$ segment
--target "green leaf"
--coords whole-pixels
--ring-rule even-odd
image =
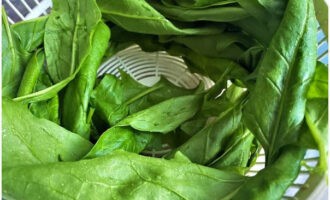
[[[84,62],[82,63],[81,68],[79,72],[73,80],[68,85],[64,93],[63,99],[62,114],[61,119],[63,127],[71,131],[80,135],[85,138],[89,138],[90,130],[90,125],[87,121],[89,102],[90,96],[92,92],[95,82],[97,74],[97,70],[99,67],[108,45],[110,37],[110,31],[106,24],[100,22],[97,26],[94,32],[92,41],[92,45],[88,55]]]
[[[316,70],[312,81],[310,87],[308,91],[307,97],[308,99],[317,98],[328,98],[328,67],[322,63],[321,62],[317,62],[316,66]]]
[[[50,164],[26,166],[12,168],[3,170],[2,175],[3,179],[2,184],[4,198],[25,199],[36,199],[40,197],[51,199],[79,199],[83,198],[100,199],[167,199],[171,200],[180,199],[229,199],[245,181],[247,178],[230,172],[217,170],[186,162],[180,161],[146,157],[135,154],[122,151],[117,151],[112,154],[98,158],[73,162],[65,162]]]
[[[41,118],[46,119],[55,123],[60,124],[59,111],[59,96],[57,95],[52,98],[44,101],[41,101],[33,103],[30,104],[29,108],[32,114],[39,118]]]
[[[121,149],[129,152],[140,153],[146,146],[151,140],[153,136],[151,133],[145,133],[136,131],[128,127],[118,127],[116,126],[109,129],[103,133],[91,150],[84,158],[93,158],[102,156],[107,155],[113,152],[114,150]]]
[[[32,56],[27,65],[23,75],[17,95],[18,97],[21,96],[27,95],[33,92],[34,88],[36,84],[41,71],[44,65],[45,57],[44,52],[41,50],[37,50]]]
[[[236,1],[238,0],[220,0],[222,1],[216,0],[173,0],[162,0],[162,3],[165,5],[171,5],[174,3],[183,7],[194,8],[201,8],[218,5],[225,5],[238,2]]]
[[[212,57],[225,58],[236,60],[245,50],[254,44],[253,40],[245,34],[237,32],[226,32],[213,35],[205,35],[183,36],[178,36],[160,37],[160,42],[166,42],[164,43],[175,42],[181,44],[189,48],[195,52],[201,55]]]
[[[313,0],[315,8],[315,11],[316,17],[319,23],[322,30],[325,34],[328,39],[328,7],[328,3],[326,0]]]
[[[124,0],[120,1],[114,0],[98,0],[97,3],[100,8],[102,13],[102,17],[114,23],[128,31],[140,33],[150,34],[165,35],[172,35],[195,34],[208,34],[220,32],[217,27],[187,28],[180,28],[175,26],[172,22],[168,20],[151,6],[144,0]]]
[[[242,6],[246,12],[253,16],[253,18],[244,19],[234,23],[243,29],[244,31],[258,39],[263,45],[268,46],[269,42],[271,41],[272,37],[277,30],[282,18],[283,18],[283,14],[287,5],[287,0],[282,1],[264,0],[256,0],[252,1],[240,0],[238,2],[240,6]]]
[[[20,44],[16,37],[13,33],[12,29],[9,25],[6,13],[3,6],[2,8],[2,65],[2,96],[7,96],[11,98],[15,97],[22,77],[24,72],[24,65],[29,59],[30,54],[28,52],[20,50]]]
[[[73,80],[79,71],[90,50],[93,33],[97,25],[101,19],[101,14],[94,0],[89,1],[75,0],[65,0],[65,2],[56,0],[53,3],[54,5],[45,26],[45,33],[44,38],[46,59],[47,65],[47,70],[52,80],[55,84],[50,87],[34,93],[16,98],[13,100],[25,103],[37,102],[49,99],[53,97],[66,86],[69,82]]]
[[[129,113],[132,114],[139,111],[147,108],[154,105],[169,99],[176,97],[201,93],[204,89],[203,84],[201,84],[197,87],[192,89],[186,89],[175,85],[165,78],[160,76],[160,80],[151,87],[152,88],[157,88],[152,91],[139,99],[129,104]],[[127,89],[124,90],[127,91]]]
[[[104,76],[100,83],[92,93],[91,96],[91,102],[93,107],[95,107],[96,111],[103,120],[107,121],[110,125],[114,125],[124,118],[129,114],[129,109],[128,105],[138,99],[157,88],[153,88],[150,90],[146,89],[148,88],[138,83],[128,75],[122,72],[121,74],[122,78],[121,80],[117,78],[113,75],[108,74]],[[144,93],[141,95],[142,91]]]
[[[291,185],[298,175],[301,167],[300,162],[302,161],[306,151],[302,148],[293,146],[289,146],[284,148],[277,160],[262,170],[255,176],[246,181],[236,194],[231,200],[240,200],[244,199],[255,200],[277,200],[282,198],[284,193],[287,189]]]
[[[24,104],[42,101],[45,100],[50,99],[57,95],[59,91],[60,91],[71,81],[72,81],[78,72],[80,70],[76,70],[74,74],[71,75],[67,78],[51,86],[36,92],[26,95],[19,97],[13,99],[14,101],[24,103]]]
[[[169,154],[167,157],[172,157],[175,152],[179,151],[189,158],[192,162],[200,164],[206,164],[213,160],[220,151],[224,150],[226,140],[231,136],[238,127],[241,120],[241,106],[236,105],[232,105],[232,107],[227,108],[227,110],[218,114],[220,115],[216,118],[201,130],[180,146]]]
[[[69,77],[77,70],[84,61],[89,53],[91,46],[93,33],[97,25],[101,19],[101,14],[95,0],[86,1],[82,0],[53,0],[53,7],[48,20],[46,23],[44,40],[47,65],[47,69],[52,80],[57,83]]]
[[[218,5],[201,8],[196,9],[192,8],[185,8],[178,6],[173,5],[171,6],[167,6],[156,1],[150,1],[150,4],[161,13],[165,15],[165,16],[174,20],[183,21],[193,22],[198,21],[205,21],[224,22],[228,22],[240,20],[249,17],[250,15],[247,11],[240,6],[236,4],[229,5],[223,6],[218,6]]]
[[[316,57],[316,22],[313,11],[313,4],[308,1],[303,3],[301,1],[291,0],[288,4],[284,17],[267,50],[261,60],[255,87],[252,91],[244,111],[244,119],[247,126],[260,142],[265,150],[266,154],[266,161],[268,165],[276,160],[280,148],[285,145],[297,141],[298,133],[300,127],[303,122],[307,91],[311,80],[314,73]]]
[[[48,17],[43,17],[25,21],[17,23],[13,25],[9,26],[7,19],[7,15],[3,9],[2,22],[2,34],[3,38],[2,43],[2,85],[2,96],[8,96],[12,98],[16,97],[16,94],[26,66],[33,52],[43,43],[44,33],[44,27]]]
[[[39,119],[32,115],[24,105],[5,98],[2,101],[2,146],[3,144],[2,153],[2,165],[4,169],[12,167],[56,162],[61,161],[72,161],[77,160],[87,153],[92,146],[90,142],[84,139],[79,136],[68,131],[54,123],[44,119]]]
[[[318,165],[318,169],[320,173],[327,171],[327,161],[328,155],[327,157],[328,139],[328,99],[312,99],[307,101],[305,115],[306,122],[308,126],[309,130],[309,132],[315,142],[320,153],[320,156]]]
[[[234,61],[224,58],[215,58],[204,56],[201,55],[191,51],[187,51],[184,57],[183,58],[185,62],[189,67],[190,70],[197,73],[207,76],[216,82],[224,73],[228,73],[227,77],[230,78],[235,78],[243,80],[241,79],[247,75],[247,71],[244,68]]]
[[[116,125],[121,126],[130,126],[135,129],[141,131],[158,132],[163,133],[167,133],[173,130],[179,126],[183,122],[193,117],[200,107],[201,99],[201,95],[188,95],[174,98],[164,101],[149,108],[130,115],[121,121]]]
[[[32,52],[36,50],[39,46],[43,44],[44,40],[45,26],[48,19],[48,16],[44,16],[30,20],[26,20],[16,23],[11,26],[13,32],[17,37],[21,46],[19,47],[29,52]]]
[[[250,158],[251,154],[251,150],[253,143],[254,137],[252,133],[245,128],[243,127],[239,127],[235,132],[228,140],[228,141],[224,148],[225,150],[224,152],[220,154],[220,156],[213,161],[209,166],[220,169],[237,170],[241,171],[243,174],[247,171],[248,167],[248,162]]]
[[[103,120],[107,121],[110,125],[114,125],[129,115],[171,98],[195,93],[199,89],[186,89],[175,86],[166,79],[162,77],[157,83],[150,87],[145,86],[139,83],[123,71],[121,71],[121,79],[117,78],[113,75],[108,74],[104,76],[100,83],[92,93],[91,98],[92,105],[96,108],[96,112]]]
[[[59,113],[59,95],[55,95],[55,96],[47,100],[31,103],[29,104],[29,108],[32,114],[39,118],[41,118],[49,120],[55,123],[60,124]],[[35,86],[34,91],[39,91],[52,86],[53,83],[51,82],[50,78],[43,68],[42,69]]]

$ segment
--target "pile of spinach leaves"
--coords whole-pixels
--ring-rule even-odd
[[[328,118],[328,67],[317,61],[317,25],[313,1],[287,0],[263,1],[259,0],[53,0],[53,7],[49,15],[9,25],[4,8],[2,13],[2,193],[5,199],[196,199],[280,199],[298,175],[306,149],[318,149],[320,153],[318,165],[309,172],[326,174]],[[205,90],[202,82],[197,88],[187,89],[176,86],[163,77],[152,87],[143,86],[122,70],[120,78],[110,74],[96,75],[101,63],[119,51],[137,43],[145,52],[165,51],[184,60],[190,71],[210,78],[215,83],[212,87]],[[266,152],[266,167],[252,178],[245,175],[254,164],[261,148]],[[162,150],[165,142],[172,149],[160,158],[145,156],[147,150]]]

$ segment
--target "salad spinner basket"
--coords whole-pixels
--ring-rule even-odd
[[[113,56],[101,65],[98,72],[99,75],[109,73],[119,76],[119,68],[132,76],[136,80],[145,85],[150,86],[155,83],[163,76],[176,85],[187,88],[192,88],[198,85],[200,81],[203,81],[206,87],[210,87],[213,83],[208,78],[189,72],[184,62],[181,58],[168,55],[166,52],[158,52],[150,53],[144,52],[137,46],[131,46]],[[325,178],[315,174],[311,174],[306,167],[302,166],[299,174],[295,181],[284,194],[283,199],[297,199],[320,200],[327,199],[328,192]],[[35,18],[46,14],[50,12],[52,5],[51,0],[3,0],[2,3],[6,10],[8,17],[9,23],[13,24],[19,21]],[[318,60],[328,65],[328,46],[327,39],[320,28],[318,31]],[[319,154],[317,150],[308,150],[305,156],[304,160],[307,165],[312,167],[317,165]],[[265,155],[261,151],[256,163],[246,175],[253,176],[264,167],[265,161]],[[152,150],[142,152],[152,156],[163,155],[169,151],[169,147],[164,144],[162,151],[154,151]]]

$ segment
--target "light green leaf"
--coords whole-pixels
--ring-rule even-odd
[[[73,161],[79,159],[88,152],[92,145],[90,142],[71,132],[70,132],[54,123],[44,119],[38,119],[30,113],[26,106],[8,99],[2,99],[2,106],[2,165],[3,169],[12,167],[38,164],[42,164],[63,161]]]
[[[51,199],[117,199],[162,199],[166,200],[187,199],[191,200],[208,199],[229,199],[239,188],[244,183],[247,178],[234,173],[214,169],[186,162],[146,157],[139,155],[122,151],[116,151],[111,154],[103,157],[75,162],[65,162],[49,164],[26,166],[5,169],[2,173],[2,185],[4,198],[25,199],[37,199],[41,197]]]
[[[198,110],[200,106],[201,100],[201,95],[188,95],[174,98],[167,100],[143,110],[128,116],[117,124],[119,126],[130,126],[135,129],[140,131],[144,131],[166,133],[172,131],[176,128],[183,122],[193,117]]]
[[[47,64],[47,69],[52,80],[57,83],[71,76],[80,66],[84,61],[89,53],[93,33],[97,25],[101,19],[101,14],[96,4],[95,0],[91,0],[87,1],[83,0],[53,0],[53,7],[48,20],[46,23],[44,41]]]
[[[146,146],[151,140],[153,136],[152,133],[145,133],[134,130],[129,127],[118,127],[116,126],[109,129],[102,134],[96,143],[91,150],[84,158],[91,158],[103,156],[109,154],[118,149],[121,149],[129,152],[140,153]]]

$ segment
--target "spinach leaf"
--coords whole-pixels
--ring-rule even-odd
[[[283,16],[284,11],[287,4],[287,0],[279,1],[260,0],[252,1],[239,0],[238,2],[241,7],[248,13],[253,17],[232,22],[239,27],[245,32],[257,39],[264,47],[268,46],[270,41],[271,41],[272,37],[277,30]]]
[[[245,50],[253,45],[254,41],[245,34],[238,32],[226,32],[213,35],[205,35],[183,36],[178,36],[160,37],[160,42],[164,42],[166,43],[171,42],[175,42],[179,44],[182,44],[197,53],[201,55],[212,57],[225,58],[236,60],[238,56],[242,54]]]
[[[153,88],[157,88],[139,99],[133,102],[129,105],[129,114],[132,114],[139,111],[147,108],[154,105],[166,100],[176,97],[203,93],[204,89],[204,86],[201,81],[200,85],[195,88],[189,89],[182,88],[175,85],[165,78],[160,76],[160,80],[151,87]]]
[[[258,63],[261,58],[263,54],[265,49],[260,45],[259,44],[254,46],[253,46],[248,49],[243,53],[242,53],[238,59],[238,63],[240,64],[246,69],[251,72],[253,71],[256,72],[256,68],[258,65]]]
[[[325,34],[328,39],[328,5],[326,1],[320,0],[313,0],[315,8],[315,13],[319,23],[322,30]]]
[[[44,44],[47,66],[47,70],[52,80],[55,84],[43,90],[27,95],[16,98],[13,100],[25,103],[37,102],[49,99],[53,97],[71,81],[72,81],[80,69],[81,65],[86,58],[90,50],[93,33],[97,25],[101,19],[101,14],[94,0],[90,1],[72,0],[65,0],[65,4],[63,1],[54,0],[51,14],[49,15],[45,27]]]
[[[90,130],[90,125],[87,118],[88,114],[88,110],[90,95],[93,89],[95,82],[97,74],[97,70],[102,60],[104,54],[107,48],[110,37],[110,31],[108,27],[101,21],[97,26],[94,32],[92,41],[91,48],[87,57],[82,64],[80,70],[73,81],[69,83],[64,93],[63,99],[62,112],[62,125],[69,130],[78,134],[85,138],[89,138]]]
[[[311,99],[314,98],[328,98],[328,67],[323,64],[324,63],[318,62],[317,61],[315,73],[309,89],[308,91],[307,98]]]
[[[134,130],[129,127],[118,127],[116,126],[109,129],[103,133],[91,150],[84,158],[91,158],[103,156],[111,153],[115,150],[120,149],[130,152],[140,153],[146,146],[151,140],[153,136],[151,133],[145,133]]]
[[[100,83],[92,93],[91,98],[92,105],[96,108],[96,112],[103,120],[108,122],[112,126],[116,124],[127,116],[134,113],[142,110],[166,100],[170,98],[192,94],[197,92],[199,88],[193,89],[186,89],[175,86],[166,79],[162,77],[157,83],[150,87],[145,86],[139,83],[123,71],[121,71],[121,79],[120,79],[108,74],[104,76]]]
[[[43,43],[44,31],[45,24],[47,20],[47,17],[43,17],[35,19],[17,23],[10,26],[7,20],[7,15],[3,9],[2,22],[2,33],[3,37],[2,44],[3,53],[2,62],[2,90],[3,88],[2,96],[7,96],[12,98],[16,97],[20,82],[24,72],[26,66],[31,58],[32,53]]]
[[[183,122],[191,118],[198,111],[201,100],[201,95],[188,95],[174,98],[167,100],[143,110],[130,115],[118,123],[117,126],[130,126],[135,129],[141,131],[158,132],[163,133],[167,133],[173,130],[179,126]]]
[[[3,144],[2,153],[2,163],[3,169],[20,166],[58,162],[59,158],[64,161],[70,161],[77,160],[87,153],[92,146],[90,142],[84,139],[79,136],[68,131],[54,123],[44,119],[39,119],[32,115],[26,107],[20,103],[14,102],[11,100],[4,98],[2,101],[2,146]]]
[[[36,91],[33,93],[19,97],[13,99],[14,101],[24,103],[30,103],[42,101],[50,99],[57,95],[59,91],[60,91],[71,81],[72,81],[78,72],[80,70],[76,70],[76,72],[65,79],[53,85],[39,91]]]
[[[30,60],[27,65],[22,78],[19,89],[18,90],[17,96],[23,96],[32,93],[36,84],[40,73],[44,64],[45,59],[44,52],[40,49],[33,54]]]
[[[298,175],[300,168],[300,164],[305,154],[306,150],[302,148],[294,146],[287,146],[281,150],[280,156],[276,160],[276,161],[265,168],[263,170],[259,171],[257,175],[247,180],[232,199],[235,200],[247,199],[252,200],[276,200],[281,198],[286,190],[291,185]]]
[[[215,58],[204,56],[203,56],[192,51],[186,51],[184,56],[183,58],[186,64],[188,65],[190,70],[197,73],[207,76],[213,80],[213,81],[217,81],[222,75],[222,74],[227,73],[227,70],[229,70],[228,78],[235,78],[243,80],[243,76],[244,77],[247,75],[247,71],[237,63],[236,62],[229,59],[221,58]]]
[[[151,5],[161,13],[167,17],[175,20],[182,21],[187,21],[191,22],[200,21],[207,21],[224,22],[228,22],[240,20],[249,17],[250,15],[247,11],[240,6],[236,4],[229,5],[223,6],[217,6],[219,5],[195,9],[191,8],[183,8],[180,6],[176,6],[174,5],[170,6],[159,3],[156,1],[149,1],[150,5]]]
[[[124,0],[120,1],[114,0],[97,0],[98,6],[100,7],[103,19],[109,20],[128,31],[140,33],[150,34],[165,35],[172,35],[195,34],[208,34],[215,33],[219,32],[218,28],[210,26],[211,27],[191,28],[180,28],[175,26],[172,22],[168,20],[151,6],[144,0]]]
[[[44,17],[41,17],[29,20],[23,21],[16,23],[11,26],[13,32],[16,36],[17,37],[20,44],[20,47],[28,52],[32,52],[36,50],[39,46],[43,44],[44,39],[45,27],[48,17],[46,16],[42,16]]]
[[[32,103],[29,106],[29,108],[32,114],[39,118],[47,119],[48,120],[53,122],[57,124],[60,124],[59,101],[59,96],[57,95],[53,97],[53,98],[43,101]]]
[[[59,113],[59,95],[55,95],[55,96],[47,100],[31,103],[29,104],[29,108],[32,114],[39,118],[41,118],[49,120],[55,123],[60,124]],[[35,86],[34,91],[39,91],[49,87],[53,85],[53,84],[50,79],[50,78],[43,68],[42,69],[38,78],[37,82]]]
[[[209,165],[209,166],[220,169],[225,169],[230,170],[237,171],[243,174],[248,170],[248,163],[251,155],[251,151],[253,143],[254,137],[252,133],[241,125],[230,138],[229,138],[227,143],[224,148],[225,150],[213,161]]]
[[[252,17],[246,18],[238,21],[230,22],[234,25],[240,28],[241,28],[242,31],[246,33],[260,43],[261,46],[267,47],[269,44],[271,40],[273,35],[266,25],[251,16]],[[275,28],[274,33],[276,30]]]
[[[175,152],[179,151],[188,157],[192,162],[200,164],[206,164],[213,160],[219,152],[224,149],[225,142],[234,132],[238,127],[241,120],[241,106],[235,105],[237,106],[230,107],[224,112],[220,113],[218,117],[216,118],[201,130],[193,136],[186,142],[173,151],[167,156],[168,158],[173,156]]]
[[[30,54],[24,50],[20,49],[20,44],[17,38],[13,33],[12,29],[9,25],[6,13],[3,7],[2,10],[2,96],[7,96],[11,98],[15,97],[22,77],[24,72],[25,63],[29,60]]]
[[[266,154],[267,165],[275,161],[278,155],[279,149],[284,145],[295,142],[297,140],[299,128],[303,120],[305,107],[307,90],[315,69],[316,53],[316,23],[314,15],[313,4],[309,2],[303,2],[292,0],[288,4],[283,19],[268,48],[260,62],[260,67],[255,87],[252,91],[244,110],[244,119],[247,126],[253,133],[260,142],[265,150]],[[295,30],[294,32],[287,30]]]
[[[90,51],[93,33],[97,25],[101,19],[101,14],[95,0],[86,1],[80,0],[53,0],[53,7],[45,26],[44,45],[47,63],[47,69],[53,82],[57,83],[69,77],[79,68],[86,58]]]
[[[18,167],[5,169],[3,171],[3,193],[5,198],[26,199],[35,199],[41,196],[53,199],[78,199],[82,198],[103,199],[171,199],[229,199],[240,187],[248,178],[234,173],[210,168],[190,163],[186,161],[178,160],[169,160],[147,157],[123,151],[116,151],[109,155],[98,158],[73,162],[66,162]]]
[[[320,153],[319,163],[318,164],[318,168],[319,172],[323,172],[327,170],[327,162],[328,132],[328,99],[311,99],[307,101],[305,115],[306,122],[309,129],[309,133],[312,137],[315,142]]]
[[[201,108],[193,118],[181,124],[180,129],[188,136],[194,135],[199,131],[208,123],[219,116],[219,114],[225,112],[244,96],[246,92],[244,91],[247,89],[239,87],[232,83],[228,88],[227,85],[227,73],[229,73],[228,69],[217,81],[211,88],[206,91]]]
[[[149,93],[159,88],[158,87],[149,89],[145,86],[138,83],[128,75],[125,73],[121,72],[121,80],[117,78],[113,75],[105,75],[100,83],[92,93],[91,96],[91,102],[96,111],[103,120],[107,121],[110,125],[114,125],[124,118],[129,114],[129,104]]]
[[[222,5],[227,5],[232,3],[236,3],[238,1],[236,0],[220,0],[222,1],[216,0],[162,0],[162,3],[165,5],[169,5],[176,4],[182,6],[180,7],[195,8],[202,8],[211,6]]]

